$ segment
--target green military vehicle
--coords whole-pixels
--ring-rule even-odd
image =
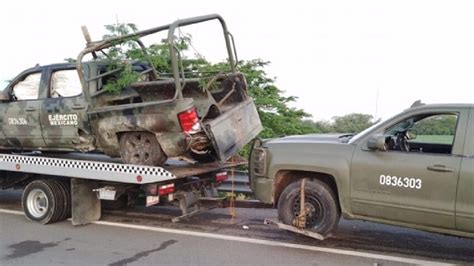
[[[257,140],[253,146],[250,162],[251,185],[258,199],[278,207],[278,216],[285,226],[292,225],[311,233],[327,236],[336,228],[341,214],[345,219],[358,219],[408,227],[441,233],[474,238],[474,104],[448,104],[426,105],[417,103],[410,108],[388,120],[377,124],[356,135],[317,135],[291,136],[268,140]],[[432,129],[438,125],[437,131]]]
[[[35,151],[52,152],[65,151],[102,152],[112,157],[121,157],[124,163],[161,166],[169,157],[186,157],[200,161],[225,161],[261,131],[261,124],[252,99],[248,97],[246,79],[238,70],[234,41],[223,20],[218,14],[178,20],[170,24],[123,36],[92,42],[85,28],[83,29],[87,42],[86,48],[79,53],[76,64],[59,64],[34,67],[23,72],[13,79],[0,97],[0,149],[11,151]],[[211,74],[200,73],[185,73],[182,64],[182,55],[176,44],[175,32],[181,27],[209,21],[218,21],[222,27],[228,56],[229,70]],[[123,68],[111,69],[106,49],[126,42],[136,42],[147,59],[142,62],[126,62],[140,77],[138,81],[127,86],[117,93],[111,93],[104,88],[108,83],[119,78]],[[157,73],[140,38],[168,30],[168,43],[172,69],[171,73]],[[83,61],[85,55],[92,55],[95,60]]]

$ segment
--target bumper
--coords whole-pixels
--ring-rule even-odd
[[[264,203],[269,204],[274,204],[274,198],[273,200],[274,190],[274,180],[263,177],[253,177],[252,180],[252,188],[254,191],[256,199]]]

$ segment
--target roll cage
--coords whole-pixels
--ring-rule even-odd
[[[180,27],[214,20],[218,20],[222,26],[228,57],[229,64],[230,64],[232,73],[236,73],[236,65],[238,61],[236,52],[234,39],[232,35],[228,30],[224,20],[220,15],[214,14],[202,16],[178,20],[173,23],[145,30],[122,36],[113,37],[98,41],[92,41],[84,26],[83,30],[87,43],[86,48],[80,52],[77,57],[76,66],[83,88],[86,88],[89,82],[95,81],[99,76],[86,79],[84,72],[83,59],[85,55],[92,54],[93,58],[97,58],[96,53],[113,46],[129,41],[135,41],[139,46],[150,63],[151,71],[151,77],[152,81],[158,80],[158,73],[154,68],[148,55],[145,46],[140,38],[163,31],[168,30],[167,42],[169,46],[172,72],[176,90],[175,94],[173,99],[180,99],[183,97],[182,90],[184,86],[185,79],[184,72],[181,62],[180,52],[175,43],[175,30]],[[88,90],[84,89],[85,95],[90,101],[91,94]],[[100,77],[109,74],[104,72]]]

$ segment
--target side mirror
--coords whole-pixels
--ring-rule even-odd
[[[407,129],[406,135],[408,139],[409,140],[416,139],[417,137],[417,131],[415,130],[410,130],[412,129],[408,130]]]
[[[370,137],[367,143],[367,147],[372,150],[387,151],[387,146],[385,140],[386,142],[386,136],[379,134],[375,134]]]
[[[10,96],[8,91],[7,90],[6,88],[5,90],[1,91],[0,94],[0,102],[6,102],[10,101]]]

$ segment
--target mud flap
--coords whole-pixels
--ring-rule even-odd
[[[97,196],[93,189],[97,188],[96,182],[89,180],[75,178],[71,178],[71,190],[72,212],[72,225],[82,225],[90,223],[99,220],[101,216],[101,206],[100,201]]]

